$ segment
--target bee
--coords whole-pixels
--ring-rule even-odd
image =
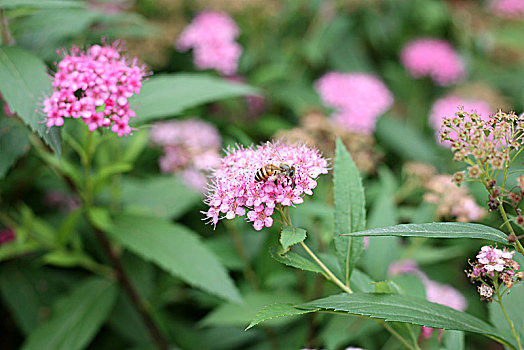
[[[289,165],[285,163],[280,163],[280,165],[276,166],[272,164],[268,164],[264,166],[257,171],[255,175],[255,182],[259,182],[266,181],[270,177],[274,175],[281,175],[288,178],[292,179],[295,173],[295,167]]]

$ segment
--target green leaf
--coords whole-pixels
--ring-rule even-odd
[[[109,231],[111,237],[136,254],[155,263],[162,268],[193,286],[197,287],[205,291],[231,301],[238,302],[242,300],[240,295],[232,280],[221,263],[216,257],[200,240],[197,234],[182,225],[173,224],[168,221],[155,217],[123,215],[116,217]]]
[[[427,137],[422,135],[419,130],[417,130],[396,118],[384,114],[379,120],[377,124],[376,133],[377,139],[390,150],[405,159],[410,159],[432,164],[438,163],[439,158],[435,151],[435,146],[433,141],[429,141]]]
[[[0,179],[4,177],[7,172],[16,161],[20,157],[29,150],[28,130],[20,123],[15,119],[11,118],[1,117],[0,122],[0,150],[2,150],[0,153]]]
[[[344,277],[344,281],[347,285],[351,277],[351,273],[363,250],[363,238],[359,238],[353,237],[349,239],[339,236],[339,233],[360,231],[365,228],[365,199],[361,179],[357,169],[349,153],[343,143],[337,138],[336,152],[334,170],[334,193],[335,215],[335,234],[334,238],[337,257]]]
[[[511,287],[511,291],[509,294],[502,297],[503,304],[509,317],[512,321],[514,325],[516,333],[521,335],[521,343],[524,343],[524,309],[522,306],[522,302],[524,299],[524,284],[522,282]],[[509,334],[511,334],[511,329],[504,314],[501,309],[499,303],[493,302],[488,305],[489,314],[489,318],[491,322],[496,328]]]
[[[317,273],[323,273],[323,272],[318,265],[306,258],[296,253],[289,251],[285,253],[281,245],[274,245],[270,250],[270,254],[275,260],[280,262],[288,266],[294,267],[302,270],[309,271]]]
[[[294,245],[304,241],[306,238],[306,230],[299,228],[292,227],[288,226],[282,226],[281,234],[280,239],[281,246],[283,247],[285,253],[289,251],[290,247]]]
[[[317,309],[311,308],[306,310],[300,309],[295,308],[292,304],[284,303],[277,303],[268,305],[258,312],[254,319],[251,322],[246,329],[247,330],[264,321],[280,317],[300,315],[309,313],[314,312],[321,308]]]
[[[458,330],[481,334],[493,337],[506,344],[513,344],[506,334],[502,333],[483,321],[469,314],[455,310],[440,304],[433,303],[423,299],[406,295],[390,294],[358,293],[336,295],[313,301],[296,307],[302,309],[322,310],[340,312],[377,318],[390,322],[401,322],[436,328]]]
[[[244,295],[244,301],[242,304],[236,303],[222,303],[207,315],[200,323],[204,326],[244,326],[252,320],[262,308],[269,304],[272,304],[277,302],[284,303],[298,303],[302,301],[297,294],[285,293],[258,292],[255,292]]]
[[[443,349],[448,350],[464,350],[465,348],[465,336],[464,332],[460,331],[452,330],[447,330],[443,335]]]
[[[116,299],[118,289],[114,281],[98,278],[92,278],[77,286],[70,294],[58,300],[53,309],[51,318],[33,331],[23,345],[22,350],[40,349],[72,350],[85,348],[101,327],[112,308]]]
[[[51,90],[51,82],[47,74],[47,68],[44,62],[29,52],[16,47],[0,46],[0,92],[11,110],[15,113],[27,124],[42,137],[45,142],[54,150],[58,156],[61,152],[61,141],[59,128],[52,128],[48,130],[47,126],[41,122],[45,119],[40,113],[44,96],[49,95]]]
[[[0,8],[9,8],[24,7],[47,8],[53,8],[76,7],[84,7],[85,3],[80,1],[68,0],[0,0]]]
[[[122,195],[121,199],[126,210],[152,215],[169,218],[175,218],[183,214],[202,199],[201,194],[189,188],[178,179],[171,176],[160,176],[148,178],[143,180],[126,178],[122,184]]]
[[[144,83],[140,94],[133,98],[132,102],[137,114],[137,122],[142,124],[150,121],[156,119],[174,116],[181,113],[186,109],[207,103],[233,97],[251,95],[257,94],[258,90],[245,84],[230,82],[224,79],[214,77],[203,74],[165,74],[154,76]]]
[[[402,224],[394,226],[373,229],[357,232],[344,233],[343,236],[394,236],[415,237],[438,238],[466,238],[483,239],[501,243],[508,244],[505,233],[485,225],[469,223],[443,222],[436,223],[416,224]]]

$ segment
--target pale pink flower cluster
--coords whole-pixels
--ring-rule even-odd
[[[378,118],[392,106],[394,100],[392,94],[381,80],[372,75],[363,73],[351,73],[329,72],[316,81],[315,88],[325,105],[335,109],[335,113],[332,116],[335,123],[343,127],[350,132],[365,134],[372,134],[375,128]]]
[[[242,52],[242,47],[234,40],[239,36],[239,31],[238,27],[232,18],[227,14],[223,12],[205,11],[196,16],[193,20],[184,30],[178,39],[175,44],[176,49],[182,52],[193,49],[194,64],[199,70],[214,69],[225,75],[232,75],[236,73],[238,68],[238,62]]]
[[[453,183],[451,175],[440,174],[432,176],[424,185],[427,191],[422,198],[426,202],[436,204],[436,216],[438,219],[450,217],[454,217],[459,222],[466,222],[479,221],[486,215],[486,211],[476,203],[474,199],[469,193],[467,187],[458,187]]]
[[[491,301],[491,297],[493,293],[491,286],[500,281],[509,289],[515,282],[524,278],[524,272],[517,272],[520,267],[518,263],[513,258],[515,251],[509,251],[506,247],[500,249],[489,246],[483,246],[480,251],[476,256],[477,260],[469,264],[473,267],[465,273],[473,283],[480,283],[485,288],[478,288],[482,298]]]
[[[413,260],[405,260],[395,261],[391,263],[388,269],[388,274],[393,276],[400,274],[413,274],[419,277],[424,285],[426,292],[426,298],[428,301],[444,305],[459,311],[465,311],[467,307],[467,302],[464,296],[456,289],[449,285],[439,283],[428,278],[428,276],[419,268],[417,263]],[[431,338],[434,328],[422,326],[422,332],[421,334],[423,338]],[[440,334],[441,336],[444,330],[440,330]]]
[[[492,11],[497,15],[504,18],[515,19],[522,19],[524,16],[524,0],[493,0],[490,6]]]
[[[222,160],[218,168],[214,170],[211,186],[205,202],[210,208],[205,214],[215,226],[220,219],[232,219],[238,216],[247,215],[248,222],[252,222],[255,229],[260,230],[264,227],[271,227],[273,223],[273,215],[276,205],[287,206],[292,206],[302,203],[304,194],[312,195],[312,191],[317,185],[316,179],[319,175],[328,173],[327,162],[317,150],[303,145],[288,145],[277,141],[259,146],[246,148],[239,146],[233,149],[228,149],[227,154]],[[275,174],[260,182],[255,182],[255,176],[260,169],[268,165],[279,167],[282,162],[294,168],[294,173],[291,177],[283,174]]]
[[[455,83],[465,76],[465,67],[463,61],[450,44],[445,40],[429,38],[424,38],[412,41],[405,45],[401,52],[400,59],[401,62],[412,77],[417,78],[428,76],[438,85],[445,86]]]
[[[58,69],[54,76],[52,96],[44,100],[44,112],[47,116],[46,123],[47,127],[62,126],[65,118],[82,119],[91,131],[101,128],[109,128],[120,137],[129,135],[132,129],[129,125],[130,118],[137,116],[131,108],[127,99],[140,92],[145,73],[143,66],[138,65],[136,60],[130,61],[121,56],[118,42],[110,46],[95,45],[83,51],[74,46],[63,58],[58,64]]]
[[[482,120],[489,120],[490,115],[494,113],[490,105],[486,101],[477,99],[465,99],[451,95],[439,99],[434,103],[431,109],[429,119],[429,124],[435,131],[436,138],[439,140],[440,136],[439,132],[442,126],[442,123],[445,118],[453,118],[457,112],[463,111],[470,113],[476,113]],[[440,143],[446,147],[451,148],[452,141],[444,140]],[[449,136],[454,139],[457,139],[458,135],[457,131],[451,130]]]
[[[196,190],[203,191],[207,182],[207,176],[211,169],[219,165],[220,161],[219,149],[221,148],[221,138],[216,128],[211,124],[196,118],[192,118],[185,120],[177,120],[157,123],[152,127],[150,135],[152,141],[163,148],[164,154],[159,160],[160,168],[162,172],[176,174],[180,175],[185,183]]]

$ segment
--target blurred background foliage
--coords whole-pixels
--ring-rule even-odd
[[[312,84],[328,71],[372,73],[382,79],[394,96],[394,106],[379,119],[374,135],[339,134],[363,173],[369,228],[412,222],[417,223],[458,218],[439,209],[440,203],[424,201],[429,177],[438,174],[450,174],[459,169],[452,161],[451,152],[437,144],[428,119],[434,101],[449,94],[485,100],[496,110],[523,112],[524,34],[522,19],[499,18],[489,10],[489,1],[447,0],[335,0],[331,1],[215,0],[0,1],[16,45],[41,58],[53,72],[59,49],[124,39],[130,57],[136,56],[155,75],[195,71],[191,52],[180,53],[173,48],[177,36],[200,10],[215,10],[228,12],[241,29],[238,41],[243,48],[238,74],[245,83],[257,89],[258,106],[251,103],[239,92],[162,112],[170,100],[155,100],[145,107],[137,101],[138,110],[151,114],[142,124],[138,113],[139,130],[127,139],[105,141],[106,152],[96,154],[95,164],[108,166],[113,151],[133,166],[123,175],[111,180],[102,179],[96,205],[109,210],[120,206],[141,213],[153,213],[163,220],[151,224],[160,230],[166,222],[174,235],[190,230],[199,235],[202,248],[227,269],[244,303],[211,288],[192,288],[191,278],[158,263],[152,255],[130,248],[134,242],[120,242],[124,266],[167,338],[181,349],[297,349],[304,348],[341,349],[351,345],[372,349],[397,349],[403,346],[375,323],[361,317],[317,314],[274,320],[247,332],[243,330],[262,307],[273,302],[303,302],[338,292],[334,286],[313,275],[278,263],[268,253],[280,235],[276,227],[258,232],[242,220],[220,222],[215,229],[202,223],[202,195],[182,184],[177,178],[160,175],[158,160],[162,152],[148,141],[149,123],[156,119],[183,119],[194,115],[218,127],[224,146],[257,143],[302,130],[327,155],[333,158],[335,131],[321,123],[331,111],[323,105]],[[10,251],[7,244],[0,246],[1,348],[38,347],[42,326],[63,307],[86,309],[85,314],[70,317],[87,317],[97,330],[90,336],[77,348],[108,349],[154,349],[144,324],[124,294],[115,287],[89,277],[93,272],[104,274],[106,260],[78,207],[79,200],[52,170],[40,160],[28,128],[1,113],[0,200],[1,228],[14,227],[17,237],[38,238],[20,251]],[[483,242],[464,240],[373,238],[358,265],[374,282],[392,278],[410,294],[423,293],[424,285],[412,275],[390,277],[387,269],[394,260],[413,259],[432,280],[451,285],[467,298],[468,312],[487,321],[501,316],[482,302],[462,271]],[[436,86],[429,78],[413,79],[398,60],[404,44],[421,36],[449,40],[466,63],[467,78],[448,87]],[[330,175],[320,179],[314,196],[291,211],[295,225],[309,228],[309,242],[328,262],[332,251],[333,214]],[[497,349],[501,346],[477,335],[466,334],[466,349]],[[450,348],[452,332],[446,332],[440,346],[435,336],[424,343],[424,349]],[[100,292],[107,305],[98,305],[95,313],[86,312],[95,305],[91,293],[81,293],[84,287]],[[469,192],[483,208],[487,199],[480,186],[471,185]],[[502,225],[498,215],[487,213],[480,222],[496,227]],[[65,124],[67,134],[83,142],[79,125]],[[63,161],[79,162],[64,146]],[[524,289],[522,285],[510,295],[522,299]],[[113,204],[111,191],[120,191],[120,201]],[[207,71],[205,79],[220,77],[215,71]],[[54,322],[63,325],[73,320],[54,318]],[[158,84],[152,96],[169,87]],[[423,172],[411,170],[415,161]]]

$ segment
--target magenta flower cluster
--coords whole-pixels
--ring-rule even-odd
[[[474,113],[484,120],[490,120],[490,115],[494,113],[491,107],[486,101],[478,99],[465,99],[450,95],[437,100],[433,105],[430,112],[429,121],[430,126],[435,130],[435,135],[438,141],[441,137],[439,132],[442,126],[444,119],[454,117],[457,112],[463,111],[469,113]],[[453,139],[457,139],[458,135],[457,131],[451,129],[449,136]],[[446,147],[451,148],[451,141],[447,140],[443,140],[441,144]]]
[[[333,116],[334,122],[349,131],[362,134],[372,134],[375,128],[378,118],[392,106],[393,102],[393,95],[381,80],[372,75],[363,73],[351,73],[329,72],[316,81],[315,88],[325,105],[335,109]]]
[[[103,46],[95,45],[82,52],[78,47],[73,47],[70,52],[66,54],[58,64],[58,69],[54,77],[52,95],[44,100],[44,112],[46,116],[46,123],[47,127],[62,126],[65,118],[82,119],[91,131],[101,128],[109,128],[120,137],[129,135],[132,129],[129,125],[129,120],[137,115],[130,107],[128,100],[134,94],[139,94],[145,74],[144,67],[137,64],[136,59],[131,61],[121,56],[119,42]]]
[[[239,30],[233,19],[227,13],[211,11],[200,12],[183,31],[175,44],[176,49],[183,52],[193,48],[193,57],[195,66],[201,70],[210,69],[214,69],[225,75],[233,75],[237,72],[238,66],[238,61],[242,52],[242,48],[235,40],[239,34]]]
[[[463,61],[450,44],[445,40],[429,38],[415,40],[406,44],[401,53],[400,58],[401,62],[412,77],[417,78],[428,76],[438,85],[445,86],[452,84],[462,79],[465,75],[465,69]]]
[[[185,184],[199,191],[203,191],[207,183],[207,177],[211,169],[218,166],[220,162],[219,150],[221,147],[221,138],[217,129],[211,124],[197,118],[191,118],[184,120],[178,120],[156,123],[151,130],[150,137],[153,142],[163,148],[164,154],[159,160],[160,169],[164,173],[176,174],[180,175]]]
[[[289,145],[279,142],[275,142],[259,146],[246,148],[239,146],[233,149],[228,149],[227,154],[222,160],[218,168],[214,170],[211,186],[205,202],[210,207],[205,213],[210,222],[216,225],[221,218],[232,219],[238,216],[247,215],[247,221],[252,222],[255,229],[260,230],[264,227],[271,227],[273,223],[273,214],[277,205],[286,206],[292,206],[302,203],[304,194],[312,195],[312,191],[317,185],[316,178],[321,174],[326,174],[328,170],[327,160],[322,157],[318,150],[302,145]],[[283,163],[295,168],[293,176],[289,177],[282,174],[274,174],[263,181],[255,182],[255,176],[260,169],[268,165],[279,166]]]
[[[524,15],[524,0],[493,0],[490,5],[492,12],[493,12],[500,17],[504,18],[513,19],[523,19]]]

